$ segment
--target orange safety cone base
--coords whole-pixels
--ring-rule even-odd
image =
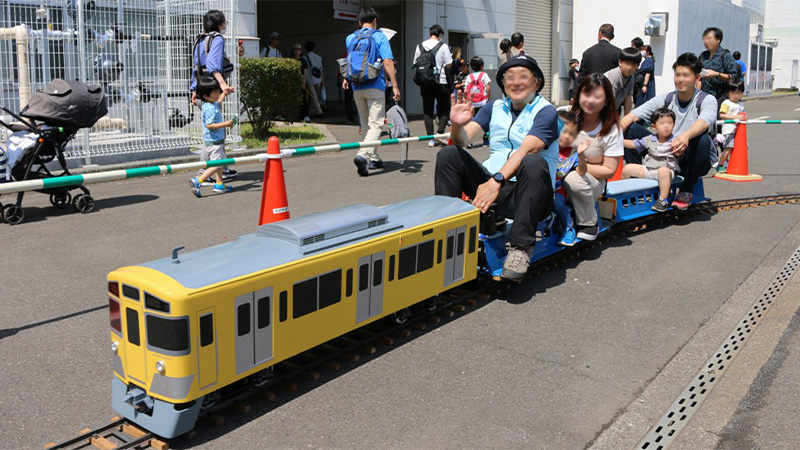
[[[715,178],[736,182],[748,182],[763,181],[763,176],[755,174],[739,175],[725,173],[723,174],[715,174],[714,177]]]
[[[618,181],[622,180],[622,172],[624,164],[624,156],[619,162],[617,169],[615,173],[609,181]]]
[[[746,124],[741,123],[737,125],[736,134],[734,140],[734,147],[731,154],[727,172],[723,174],[715,174],[713,178],[717,178],[729,181],[738,182],[746,182],[763,181],[760,175],[749,173],[748,156],[748,140],[747,142]]]
[[[264,181],[262,188],[261,208],[259,218],[259,226],[268,223],[272,223],[290,218],[287,194],[286,189],[283,171],[282,160],[279,158],[270,158],[265,163]],[[273,136],[269,139],[267,153],[270,155],[276,155],[280,154],[280,147],[278,138]]]

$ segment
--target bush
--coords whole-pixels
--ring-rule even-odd
[[[278,116],[290,121],[297,116],[301,103],[301,91],[302,75],[300,71],[301,65],[299,61],[289,58],[242,58],[240,62],[239,90],[244,111],[253,127],[253,135],[259,139],[267,139],[269,129]]]

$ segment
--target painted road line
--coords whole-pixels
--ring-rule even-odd
[[[761,116],[763,117],[758,117],[753,119],[754,121],[763,120],[770,118],[772,116]]]

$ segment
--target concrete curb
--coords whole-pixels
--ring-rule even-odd
[[[770,95],[761,96],[757,97],[743,97],[742,102],[749,102],[762,100],[766,100],[785,97],[795,96],[799,95],[797,91],[785,91],[787,92],[774,93]]]
[[[142,160],[133,161],[125,163],[82,167],[71,170],[72,174],[83,174],[100,172],[170,164],[176,164],[199,161],[199,156],[196,154],[189,154],[189,155],[165,158]],[[312,146],[330,145],[339,143],[334,136],[324,124],[310,124],[318,128],[325,136],[324,141],[318,142],[294,145],[284,148],[296,148]],[[233,157],[248,156],[266,152],[266,144],[264,147],[235,149],[231,148],[226,149],[228,156]]]

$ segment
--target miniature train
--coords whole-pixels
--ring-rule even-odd
[[[112,406],[117,413],[149,431],[166,438],[177,437],[193,429],[201,412],[214,406],[223,396],[222,389],[235,383],[263,384],[269,381],[273,365],[372,322],[384,319],[455,287],[481,277],[498,277],[503,265],[509,220],[482,217],[477,209],[460,199],[432,195],[383,207],[357,205],[260,226],[255,233],[221,245],[184,254],[175,249],[171,257],[115,270],[107,276],[113,359]],[[649,208],[658,197],[656,181],[645,180],[610,182],[605,196],[598,202],[605,231],[616,223],[652,214]],[[555,220],[548,219],[539,224],[540,237],[531,259],[536,261],[563,249],[557,245],[562,233]],[[694,190],[694,202],[705,201],[701,179]]]

